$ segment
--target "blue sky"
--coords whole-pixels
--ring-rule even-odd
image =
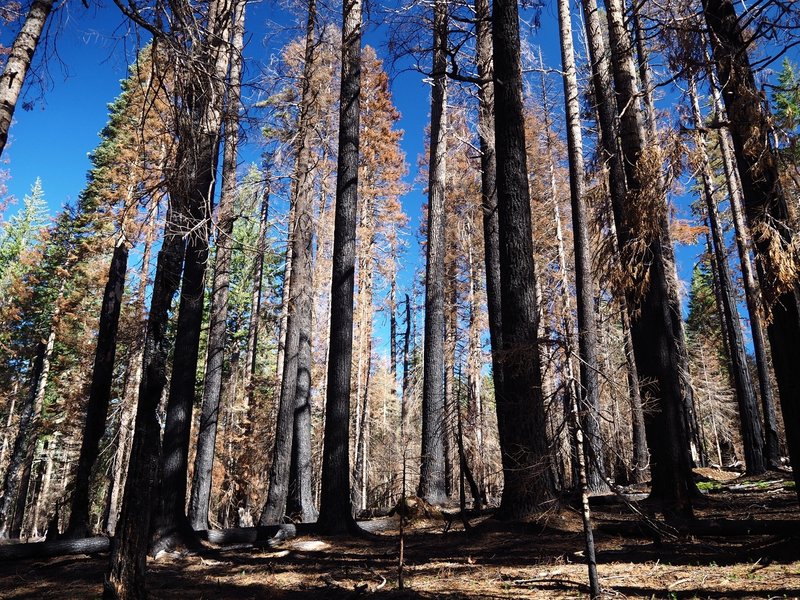
[[[57,51],[48,62],[49,80],[42,86],[26,86],[26,100],[34,101],[33,109],[27,111],[18,105],[10,132],[10,142],[3,154],[4,167],[10,172],[9,191],[20,200],[37,177],[41,177],[51,211],[57,210],[66,200],[75,198],[82,188],[89,165],[87,154],[98,142],[97,134],[108,119],[106,106],[118,92],[120,79],[125,76],[127,64],[123,45],[110,38],[115,28],[114,19],[105,11],[86,10],[79,4],[64,7],[56,17],[61,23],[55,45]],[[37,54],[36,65],[41,73],[42,57]]]
[[[87,155],[98,143],[98,133],[107,121],[107,105],[119,94],[119,83],[126,75],[127,67],[138,45],[134,36],[129,34],[117,8],[108,0],[106,5],[87,9],[79,2],[72,0],[60,9],[51,25],[58,34],[49,47],[48,76],[43,87],[29,86],[26,100],[33,100],[33,109],[26,111],[18,107],[2,166],[10,172],[9,192],[19,200],[26,194],[37,177],[41,178],[52,215],[81,192],[89,165]],[[395,102],[403,117],[400,126],[405,132],[403,144],[411,171],[407,180],[414,182],[417,159],[424,147],[423,132],[428,120],[429,100],[428,88],[419,73],[409,71],[397,74],[392,83]],[[248,45],[246,51],[249,75],[256,76],[260,66],[292,33],[265,36],[266,32],[293,21],[288,12],[271,2],[250,3],[248,10]],[[536,31],[523,26],[523,35],[531,46],[541,46],[546,64],[558,67],[560,62],[555,4],[549,1],[541,13],[541,27]],[[418,184],[404,199],[405,209],[411,219],[409,227],[412,233],[418,231],[424,197]],[[410,284],[415,268],[423,263],[414,236],[411,237],[402,282]],[[385,28],[373,23],[366,29],[365,42],[377,47],[379,55],[387,54],[381,48],[385,35]],[[681,276],[687,280],[697,254],[695,248],[678,248]],[[254,142],[257,135],[250,135],[250,146],[243,149],[242,162],[257,162],[260,150]],[[558,75],[551,75],[553,88],[560,90]],[[10,44],[7,33],[0,33],[0,40]],[[36,61],[41,68],[43,56],[39,55]],[[380,13],[373,6],[372,15]]]

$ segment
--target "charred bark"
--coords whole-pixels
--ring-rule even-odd
[[[296,173],[293,195],[293,219],[291,235],[292,269],[289,284],[283,367],[272,465],[270,469],[268,495],[259,521],[261,525],[278,523],[286,513],[289,491],[293,451],[309,451],[309,457],[299,458],[304,468],[297,471],[298,475],[310,475],[310,392],[311,324],[313,313],[312,284],[312,268],[314,227],[311,192],[313,181],[311,150],[316,91],[312,88],[315,54],[316,2],[312,0],[309,4],[306,31],[305,61],[301,102]],[[295,431],[304,437],[300,444],[294,442]],[[303,512],[314,512],[313,506],[300,507]],[[306,487],[311,484],[307,481],[298,479],[297,484]],[[295,465],[299,467],[300,463],[295,459]]]
[[[35,432],[41,415],[41,405],[37,406],[37,396],[48,359],[47,342],[41,341],[37,346],[31,374],[31,386],[28,399],[21,413],[17,434],[3,482],[3,496],[0,505],[0,538],[18,537],[24,509],[36,436]],[[23,502],[18,501],[21,495]]]
[[[162,442],[163,446],[160,462],[160,485],[153,523],[153,552],[173,544],[194,544],[193,531],[187,517],[185,508],[187,485],[188,457],[192,415],[194,401],[205,286],[205,269],[208,258],[208,215],[203,212],[194,212],[192,223],[195,232],[188,240],[184,264],[175,338],[175,347],[167,405],[166,423]],[[206,205],[205,195],[209,189],[213,189],[213,171],[214,161],[213,155],[207,153],[202,162],[205,174],[198,183],[197,197],[190,199],[194,208],[202,210]]]
[[[702,4],[706,22],[710,30],[713,53],[730,127],[743,195],[748,223],[754,239],[757,258],[763,266],[766,281],[762,291],[773,316],[768,328],[774,368],[779,390],[790,457],[794,470],[795,483],[800,483],[800,372],[797,362],[800,355],[800,287],[796,270],[787,274],[773,258],[776,246],[782,254],[793,252],[790,247],[796,234],[796,218],[781,186],[777,163],[769,142],[769,127],[748,55],[741,23],[731,0],[703,0]],[[800,499],[800,484],[796,491]]]
[[[294,522],[315,522],[318,516],[313,500],[312,468],[311,377],[311,339],[300,341],[299,369],[297,375],[293,425],[294,430],[292,442],[289,487],[286,513],[291,516]],[[311,332],[311,320],[309,316],[307,332]]]
[[[476,62],[480,82],[478,89],[479,110],[478,117],[478,132],[480,148],[481,174],[481,199],[486,281],[486,294],[492,356],[492,376],[496,398],[503,398],[503,365],[500,359],[503,345],[502,340],[502,313],[501,306],[499,229],[497,207],[494,94],[492,59],[491,22],[488,0],[475,0],[476,28]]]
[[[755,270],[750,257],[752,242],[745,221],[742,193],[738,178],[733,149],[728,130],[724,128],[719,130],[717,137],[730,201],[730,210],[734,226],[734,234],[740,263],[758,376],[764,426],[764,457],[769,468],[777,468],[780,464],[777,418],[775,410],[775,396],[772,384],[770,364],[765,333],[764,308]],[[712,74],[712,92],[715,116],[719,122],[726,119],[716,79]]]
[[[108,512],[105,525],[105,529],[110,535],[114,534],[121,507],[127,473],[136,413],[136,404],[143,371],[143,357],[146,338],[148,317],[146,307],[146,294],[150,281],[149,274],[151,251],[157,227],[154,221],[149,224],[145,237],[136,303],[136,310],[138,317],[138,326],[134,342],[134,349],[132,355],[128,360],[128,366],[122,396],[122,404],[117,445],[114,458],[114,475],[110,485]]]
[[[112,382],[116,353],[116,341],[129,253],[127,241],[120,237],[115,247],[110,266],[102,303],[93,371],[80,452],[71,502],[70,521],[65,536],[79,538],[85,537],[90,533],[89,514],[90,510],[89,499],[91,472],[99,453],[99,444],[105,430],[111,393]]]
[[[142,378],[140,383],[135,424],[122,507],[112,547],[109,572],[104,587],[104,598],[111,600],[146,597],[145,582],[147,548],[150,540],[150,529],[153,495],[158,479],[158,465],[161,443],[157,410],[167,379],[167,359],[169,348],[167,328],[171,303],[179,285],[185,241],[175,227],[173,211],[169,210],[167,216],[167,227],[158,258],[152,292],[144,349]]]
[[[633,483],[642,483],[648,480],[647,474],[649,459],[645,430],[644,411],[640,392],[638,372],[636,366],[631,335],[629,318],[627,309],[623,307],[621,318],[623,345],[625,357],[626,374],[631,414],[632,442],[632,468],[631,479]]]
[[[578,336],[578,353],[580,360],[580,387],[577,401],[580,412],[585,413],[581,434],[585,433],[589,460],[586,469],[589,491],[606,489],[603,461],[603,446],[600,432],[598,359],[598,336],[594,305],[595,289],[591,271],[591,251],[588,232],[588,218],[585,197],[583,147],[580,117],[580,102],[574,51],[571,19],[568,0],[561,0],[558,4],[563,80],[567,125],[567,136],[570,171],[570,191],[575,272]]]
[[[320,512],[318,523],[320,531],[328,534],[345,532],[355,527],[350,496],[349,433],[353,330],[353,307],[359,149],[362,9],[361,0],[346,0],[343,4],[342,58],[337,183],[331,287],[330,347],[328,364]]]
[[[501,283],[501,311],[503,345],[499,357],[503,364],[503,397],[497,399],[498,424],[504,475],[504,487],[499,513],[501,517],[516,519],[527,517],[553,497],[555,491],[546,428],[540,359],[537,346],[538,310],[536,299],[536,275],[534,270],[530,200],[522,102],[522,86],[518,5],[512,0],[495,0],[493,14],[493,42],[498,211]]]
[[[222,188],[217,213],[216,253],[212,285],[210,314],[204,386],[188,516],[192,529],[203,529],[207,527],[211,485],[224,363],[231,264],[233,246],[234,208],[236,189],[236,178],[239,118],[242,65],[242,56],[245,10],[243,4],[237,7],[230,56],[230,84],[225,109],[225,130],[222,175]]]
[[[712,172],[705,145],[705,135],[697,134],[697,145],[700,152],[702,182],[710,231],[711,246],[715,260],[720,303],[722,311],[722,321],[727,339],[728,356],[738,404],[740,425],[745,456],[746,473],[753,475],[763,473],[766,468],[763,453],[763,435],[760,424],[755,392],[750,375],[739,318],[733,291],[733,285],[726,258],[723,234],[717,211],[717,204],[713,194]],[[695,84],[693,78],[689,83],[689,92],[695,129],[699,132],[703,126],[699,103],[695,91]]]
[[[592,0],[583,0],[604,150],[610,161],[609,176],[613,213],[623,265],[641,263],[641,268],[629,273],[625,288],[627,306],[631,317],[631,336],[643,401],[652,403],[654,409],[645,413],[645,426],[651,457],[652,492],[671,519],[691,517],[690,491],[692,487],[684,379],[686,367],[679,337],[680,315],[675,287],[669,276],[675,271],[670,262],[671,250],[665,200],[661,189],[650,181],[643,154],[647,141],[640,107],[636,72],[632,57],[630,36],[625,28],[621,0],[610,0],[606,3],[611,51],[610,65],[606,56],[596,3]],[[638,244],[645,247],[644,255],[626,257]],[[661,169],[655,158],[649,157],[651,168]],[[638,220],[640,216],[648,227],[643,232]],[[615,127],[617,117],[619,121],[619,143]],[[616,100],[609,94],[614,88],[617,95]],[[613,67],[613,89],[611,85],[611,67]]]
[[[431,504],[442,504],[446,499],[445,418],[445,296],[445,199],[447,124],[447,82],[446,78],[448,25],[447,12],[447,0],[436,0],[434,4],[433,27],[433,58],[431,104],[431,124],[429,162],[427,239],[425,297],[425,322],[423,368],[422,424],[421,466],[418,495]]]

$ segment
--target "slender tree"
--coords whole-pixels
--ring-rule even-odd
[[[447,0],[436,0],[434,4],[433,33],[433,53],[431,105],[431,120],[428,191],[429,195],[426,256],[425,316],[423,379],[423,401],[421,462],[419,496],[430,503],[438,504],[446,501],[445,463],[445,377],[444,354],[445,320],[444,273],[445,261],[445,194],[447,127],[446,94],[447,86],[446,73],[447,61],[448,7]]]
[[[503,398],[503,362],[499,359],[503,349],[502,334],[500,279],[499,234],[497,203],[495,137],[494,128],[494,91],[492,61],[492,44],[491,23],[488,0],[476,0],[474,5],[476,22],[476,62],[479,81],[478,94],[478,131],[481,167],[481,200],[486,281],[486,296],[492,352],[492,378],[496,398]]]
[[[591,269],[591,251],[588,232],[589,228],[585,196],[583,150],[580,116],[579,93],[573,43],[572,26],[568,0],[562,0],[558,3],[564,92],[567,121],[567,136],[570,171],[570,192],[572,215],[578,326],[578,349],[580,361],[580,376],[579,407],[585,414],[583,432],[586,436],[586,444],[593,455],[587,469],[589,490],[596,490],[605,488],[599,413],[598,341],[594,302],[595,293]]]
[[[234,205],[236,190],[236,181],[239,117],[241,102],[242,56],[246,2],[240,2],[235,8],[234,27],[230,49],[230,65],[228,94],[225,105],[224,124],[225,129],[221,195],[217,209],[216,246],[212,287],[205,375],[200,420],[189,507],[189,519],[193,529],[204,529],[209,525],[207,521],[222,382],[225,349],[231,262],[233,245]]]
[[[766,468],[763,453],[764,444],[754,387],[750,375],[739,318],[733,291],[733,284],[727,262],[722,228],[720,223],[712,178],[712,171],[706,148],[706,140],[702,132],[703,124],[693,76],[689,82],[689,93],[700,161],[701,174],[712,247],[715,260],[720,301],[727,338],[728,355],[739,408],[740,425],[745,456],[746,471],[750,474],[761,474]]]
[[[266,180],[261,193],[261,201],[259,209],[259,222],[252,279],[252,292],[250,304],[250,318],[248,323],[247,344],[247,357],[245,383],[248,396],[248,405],[252,404],[254,399],[255,385],[254,377],[257,371],[259,335],[264,287],[264,270],[267,251],[267,236],[270,199],[272,183],[272,175],[269,171],[271,167],[271,162],[267,161],[263,168]]]
[[[734,226],[734,235],[738,252],[754,350],[758,375],[764,425],[764,457],[770,469],[780,466],[778,430],[770,365],[767,353],[764,316],[764,308],[760,289],[757,282],[757,275],[750,257],[752,242],[745,222],[744,205],[729,130],[725,127],[716,132],[730,204],[730,211]],[[715,74],[712,70],[710,80],[715,119],[720,122],[725,120],[721,95]]]
[[[96,350],[86,418],[70,512],[70,523],[67,530],[67,535],[78,538],[89,535],[89,492],[91,471],[99,453],[99,444],[106,427],[106,421],[111,394],[112,381],[117,345],[117,332],[122,302],[129,253],[127,241],[122,234],[115,245],[104,293],[98,331],[98,341]]]
[[[302,436],[305,428],[310,428],[311,355],[312,299],[312,268],[314,225],[311,193],[313,184],[312,146],[314,121],[317,114],[317,92],[313,85],[316,54],[316,1],[309,0],[306,29],[305,50],[298,130],[297,158],[292,193],[293,199],[291,233],[291,275],[288,288],[286,328],[281,386],[272,465],[270,470],[268,496],[260,518],[261,525],[280,522],[286,511],[286,504],[289,492],[292,455],[301,449],[294,439],[295,431]],[[295,483],[306,488],[310,485],[310,477],[300,478]],[[299,507],[309,517],[315,514],[314,506]],[[295,463],[307,460],[296,454]],[[311,500],[307,491],[305,501]]]
[[[623,340],[623,348],[625,356],[626,381],[630,403],[632,438],[632,481],[636,483],[644,483],[647,479],[649,456],[646,437],[643,405],[639,385],[639,378],[634,355],[629,316],[626,308],[624,306],[621,315],[621,324]]]
[[[134,305],[135,332],[132,337],[132,351],[129,357],[121,399],[121,409],[116,448],[113,461],[114,472],[109,495],[105,531],[110,534],[114,534],[122,502],[131,449],[133,432],[137,409],[137,396],[143,373],[143,360],[148,320],[146,300],[147,289],[150,283],[150,260],[157,227],[154,218],[145,231],[140,270],[138,276],[138,285]]]

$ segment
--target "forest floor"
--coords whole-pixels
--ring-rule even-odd
[[[300,537],[277,547],[225,547],[209,549],[203,556],[173,554],[149,562],[149,591],[154,599],[262,599],[293,600],[321,598],[339,599],[369,597],[392,599],[485,599],[506,598],[523,599],[588,597],[583,559],[584,540],[578,511],[564,502],[534,522],[511,526],[486,517],[472,519],[473,529],[466,533],[457,517],[445,533],[446,519],[416,520],[405,529],[405,591],[397,588],[398,524],[396,516],[369,521],[369,529],[381,532],[369,539]],[[593,510],[599,574],[607,598],[800,598],[800,535],[795,534],[662,537],[628,531],[638,518],[625,503],[606,497]],[[99,599],[108,558],[105,554],[0,563],[0,599]],[[711,480],[699,484],[707,494],[695,504],[696,518],[740,520],[800,520],[797,499],[790,477],[775,472],[763,478],[726,480],[724,473],[705,472]]]

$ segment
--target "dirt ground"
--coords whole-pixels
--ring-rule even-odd
[[[297,538],[275,548],[232,547],[210,548],[202,555],[167,555],[149,563],[149,589],[153,599],[205,599],[216,600],[346,598],[372,597],[392,599],[440,598],[447,599],[530,599],[587,597],[586,568],[582,562],[584,540],[577,511],[564,502],[534,522],[510,526],[485,517],[471,521],[475,528],[466,533],[457,518],[446,533],[446,523],[439,520],[416,521],[408,527],[405,548],[405,590],[398,590],[398,522],[396,516],[370,521],[369,529],[379,532],[369,538]],[[780,532],[776,535],[679,537],[615,533],[609,529],[638,519],[620,500],[602,499],[594,509],[599,576],[607,598],[800,598],[800,537]],[[0,565],[0,599],[99,599],[108,557],[104,554],[95,556],[67,556],[43,560],[10,561]],[[795,491],[785,475],[774,474],[757,480],[715,478],[700,484],[707,494],[695,504],[698,519],[800,519]]]

